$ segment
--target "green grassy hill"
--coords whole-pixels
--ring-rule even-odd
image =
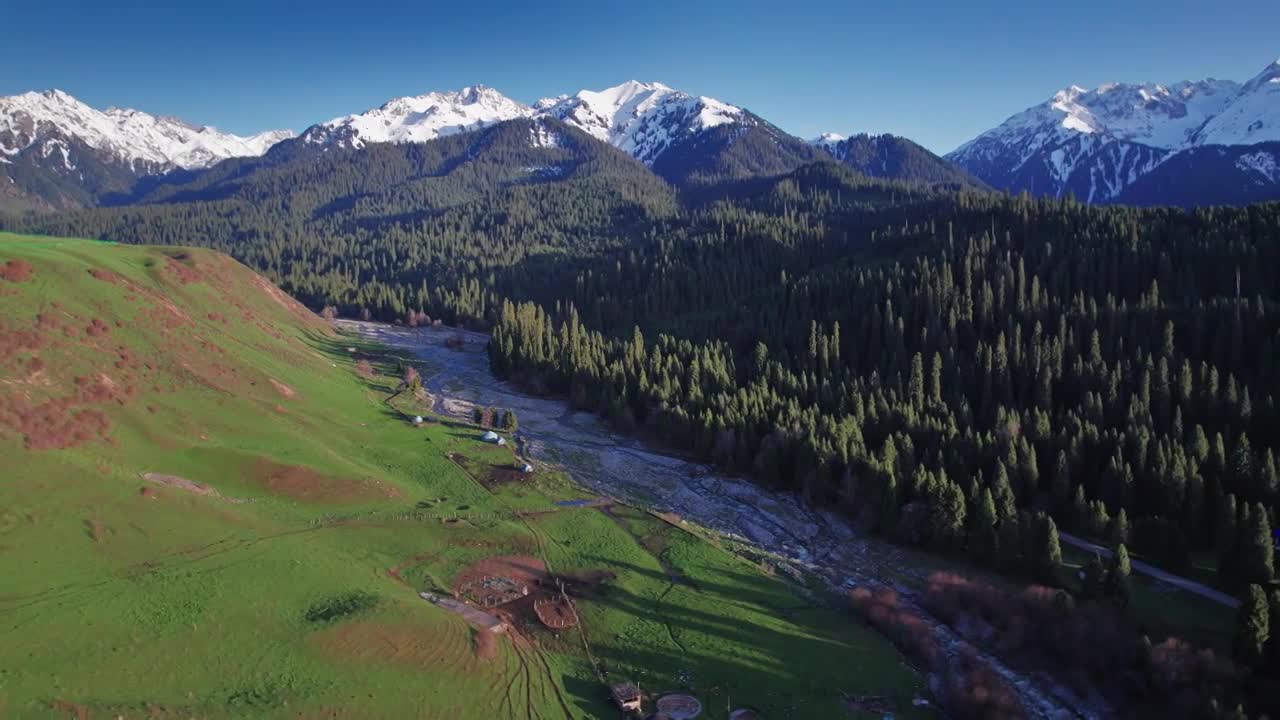
[[[703,700],[708,718],[727,718],[727,706],[755,706],[767,717],[830,717],[842,714],[840,692],[890,695],[906,717],[922,682],[885,640],[869,633],[821,595],[771,577],[708,538],[628,507],[564,509],[554,501],[582,496],[560,476],[541,470],[514,482],[501,471],[516,461],[509,449],[476,442],[476,430],[435,421],[415,428],[387,403],[398,360],[342,337],[262,278],[225,256],[205,250],[134,246],[0,234],[0,578],[0,717],[526,718],[613,717],[599,674],[638,680],[647,691],[688,690]],[[419,591],[447,595],[474,562],[507,556],[525,556],[559,574],[588,579],[577,601],[580,627],[552,632],[530,621],[493,643],[459,616],[419,598]]]

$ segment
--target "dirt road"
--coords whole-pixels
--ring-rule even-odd
[[[1154,578],[1169,585],[1174,586],[1234,609],[1240,607],[1240,601],[1231,595],[1194,581],[1165,571],[1141,561],[1131,560],[1132,570]],[[1059,537],[1062,542],[1087,551],[1095,552],[1106,559],[1112,554],[1109,549],[1060,531]]]

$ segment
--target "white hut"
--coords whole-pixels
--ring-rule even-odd
[[[503,444],[502,438],[494,431],[491,430],[484,433],[481,439],[486,442],[499,444]]]
[[[414,425],[420,425],[424,422],[424,418],[419,415],[414,417],[412,421]]]
[[[506,444],[506,439],[501,437],[499,437],[496,442],[497,445],[501,446],[505,446]]]
[[[528,474],[528,473],[532,473],[534,469],[532,465],[527,463],[524,463],[521,468],[521,472]]]

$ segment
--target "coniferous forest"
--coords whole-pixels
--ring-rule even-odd
[[[827,161],[760,178],[725,164],[692,192],[669,186],[632,159],[565,126],[557,148],[529,147],[530,124],[518,121],[429,143],[300,156],[304,149],[280,148],[262,158],[228,161],[192,181],[144,188],[124,206],[4,221],[23,230],[151,243],[199,244],[228,251],[316,309],[332,305],[341,316],[417,322],[426,317],[492,331],[490,362],[499,375],[607,416],[615,425],[855,517],[864,527],[903,543],[964,556],[986,567],[1054,585],[1059,530],[1124,548],[1173,571],[1186,571],[1194,558],[1213,558],[1221,584],[1251,598],[1275,579],[1273,539],[1280,488],[1280,203],[1196,210],[1093,207],[1073,201],[992,194],[957,186],[874,181]],[[1279,636],[1257,653],[1280,652]]]

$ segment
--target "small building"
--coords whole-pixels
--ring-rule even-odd
[[[532,465],[528,463],[524,463],[521,468],[521,472],[527,474],[532,473],[534,469]]]
[[[424,422],[424,418],[419,415],[413,418],[412,421],[414,425],[420,425]]]
[[[611,685],[610,690],[612,698],[622,711],[628,713],[642,713],[642,696],[638,685],[629,681]]]
[[[496,444],[500,446],[505,446],[506,442],[505,438],[499,437],[497,438]]]
[[[491,430],[484,433],[481,438],[485,442],[501,444],[502,438],[494,431]]]

